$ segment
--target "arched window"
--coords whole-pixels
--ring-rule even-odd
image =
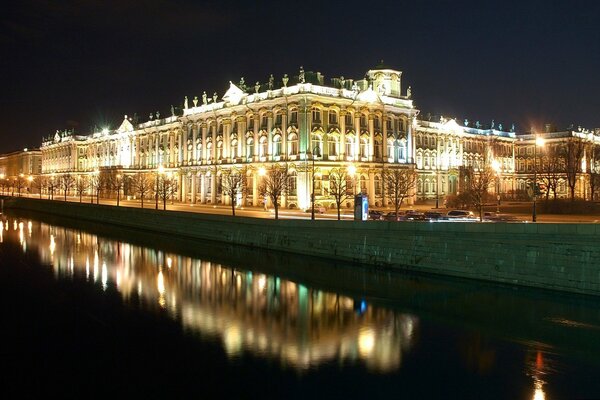
[[[328,138],[328,152],[329,156],[337,156],[338,152],[338,137],[337,135],[329,134],[327,140]]]
[[[321,122],[321,110],[317,109],[313,109],[312,112],[312,122],[318,124],[322,123]]]
[[[310,152],[316,155],[322,156],[323,152],[322,143],[322,138],[321,134],[313,133],[311,137],[311,145]]]
[[[380,176],[378,175],[376,175],[374,179],[374,185],[375,195],[377,196],[381,196],[382,194],[382,180]]]
[[[288,187],[288,194],[291,196],[296,196],[297,194],[297,175],[296,171],[292,171],[289,176]]]
[[[387,144],[387,158],[390,159],[394,160],[395,146],[394,147],[395,140],[393,139],[388,139]]]
[[[366,129],[367,127],[367,117],[363,114],[361,114],[360,119],[360,127]]]
[[[261,136],[259,140],[259,157],[266,157],[268,153],[268,140],[266,136]]]
[[[212,158],[213,160],[213,145],[212,141],[209,141],[207,144],[207,159],[211,160]]]
[[[231,142],[231,158],[236,159],[238,156],[238,143],[237,139],[233,139]]]
[[[293,132],[288,135],[288,155],[293,156],[299,155],[298,154],[298,138],[297,133]]]
[[[254,140],[252,137],[248,137],[246,143],[246,157],[248,158],[252,158],[254,155]]]
[[[367,185],[368,179],[366,176],[362,175],[360,175],[360,189],[361,193],[367,193]]]
[[[281,136],[278,134],[273,137],[273,155],[276,156],[276,157],[281,155],[281,144],[282,144],[281,140]]]
[[[354,158],[355,155],[354,150],[354,140],[355,140],[354,136],[349,136],[351,135],[347,136],[346,137],[346,156],[350,158]]]
[[[376,137],[374,143],[374,159],[378,161],[381,161],[382,159],[382,150],[383,146],[382,145],[382,141],[381,137]]]
[[[220,140],[218,140],[217,143],[217,152],[216,159],[218,160],[222,159],[223,155],[223,142]]]
[[[345,116],[345,124],[347,128],[353,126],[353,118],[352,113],[348,112]]]
[[[329,124],[333,125],[337,125],[338,121],[337,113],[335,111],[331,110],[328,113],[328,120]]]
[[[360,141],[360,145],[359,150],[360,154],[359,154],[361,158],[365,158],[368,157],[368,138],[366,137],[362,137]]]

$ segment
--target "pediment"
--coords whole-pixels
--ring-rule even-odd
[[[232,105],[238,105],[244,96],[248,95],[237,86],[230,81],[230,86],[229,88],[223,96],[222,99],[231,104]]]
[[[126,114],[123,121],[123,122],[117,130],[117,132],[122,133],[126,132],[130,132],[134,130],[134,128],[130,121],[128,119]]]

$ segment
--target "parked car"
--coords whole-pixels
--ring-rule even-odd
[[[442,219],[444,215],[440,212],[436,211],[426,211],[424,214],[425,219],[428,220],[437,220]]]
[[[519,220],[513,215],[507,214],[503,214],[492,212],[484,212],[483,219],[487,221],[498,222],[510,222],[512,221],[515,222]]]
[[[326,213],[327,209],[324,207],[319,205],[315,205],[315,213],[318,214],[322,214]],[[312,207],[308,207],[308,208],[303,211],[310,214],[312,211]]]
[[[403,213],[402,212],[398,212],[397,216],[396,214],[393,210],[392,212],[388,212],[385,216],[384,219],[388,221],[401,221],[403,217]]]
[[[374,220],[382,220],[384,219],[384,215],[381,211],[377,210],[369,210],[369,219]]]
[[[445,216],[449,219],[467,219],[472,220],[470,219],[475,219],[474,213],[472,211],[464,210],[450,210]]]
[[[414,210],[409,210],[402,216],[402,220],[409,221],[421,221],[425,220],[425,214]]]

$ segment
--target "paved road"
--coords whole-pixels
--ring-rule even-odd
[[[167,205],[167,210],[171,210],[212,214],[231,215],[231,207],[222,205],[190,204],[186,204],[175,202],[171,205],[170,201]],[[541,214],[537,214],[537,222],[542,223],[600,223],[600,215],[563,215]],[[259,218],[274,219],[274,209],[265,210],[261,207],[241,207],[236,210],[236,216],[241,216]],[[312,213],[295,210],[279,209],[279,215],[281,219],[310,219]],[[321,220],[337,220],[337,211],[335,210],[329,210],[324,214],[315,213],[315,218]],[[531,214],[517,213],[512,213],[507,210],[500,210],[504,213],[514,215],[518,220],[530,222],[532,218]],[[141,206],[139,200],[120,200],[120,206],[135,207],[139,208]],[[353,218],[352,210],[344,209],[341,214],[341,218],[345,220],[349,220]],[[434,209],[429,205],[416,205],[409,208],[421,211],[425,211]],[[116,206],[116,200],[104,199],[100,199],[100,204]],[[144,203],[144,208],[151,209],[155,209],[155,201],[151,200]],[[79,198],[67,196],[67,201],[75,202],[79,202]],[[55,195],[54,199],[60,201],[64,200],[64,197]],[[89,203],[91,199],[87,196],[83,198],[83,202]],[[441,208],[437,210],[445,214],[449,210]],[[394,211],[391,209],[385,209],[381,211],[387,212]],[[159,202],[159,210],[163,208],[162,202]],[[33,195],[27,197],[38,198],[40,196]]]

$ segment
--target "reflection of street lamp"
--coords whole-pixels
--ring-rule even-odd
[[[535,141],[534,142],[534,161],[533,166],[534,170],[533,185],[533,199],[532,218],[532,222],[536,222],[537,218],[536,210],[537,188],[537,147],[540,146],[540,147],[544,145],[544,139],[537,136],[537,132],[534,132]],[[532,130],[533,132],[533,127]]]
[[[5,179],[5,175],[4,173],[0,173],[0,180],[0,185],[2,185],[2,193],[4,194],[6,190],[4,179]]]
[[[157,169],[156,176],[156,184],[155,203],[155,209],[158,210],[159,189],[159,175],[164,173],[164,168],[162,164],[161,163]]]
[[[356,168],[354,165],[355,164],[350,164],[347,169],[348,170],[348,174],[352,177],[353,187],[353,195],[357,194],[356,193],[356,184],[355,180]]]
[[[315,157],[319,156],[320,154],[320,148],[319,146],[315,146],[313,150],[312,159],[312,184],[311,205],[311,220],[315,220],[315,165]]]
[[[497,204],[497,208],[496,212],[499,213],[500,201],[500,179],[501,165],[499,161],[495,159],[492,162],[492,169],[495,171],[496,175],[496,186]]]

